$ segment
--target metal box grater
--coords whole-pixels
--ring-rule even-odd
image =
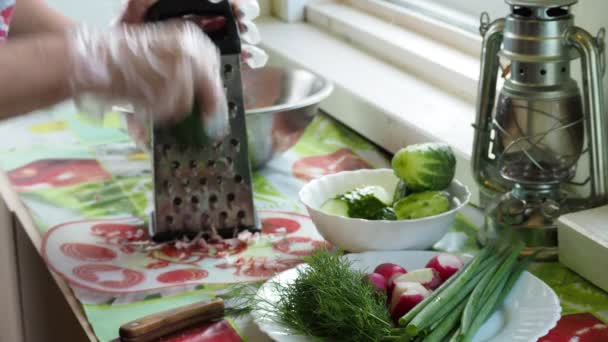
[[[150,221],[150,234],[155,241],[170,241],[185,235],[189,237],[200,236],[206,239],[219,235],[223,238],[235,237],[240,231],[259,228],[257,214],[254,209],[251,170],[248,154],[248,146],[240,67],[240,41],[237,24],[228,0],[215,3],[208,0],[161,0],[151,7],[147,14],[147,21],[157,21],[189,15],[208,16],[221,16],[227,19],[224,30],[209,35],[221,52],[222,71],[229,112],[230,133],[223,141],[210,141],[204,132],[204,128],[195,105],[191,114],[187,119],[171,127],[154,125],[152,143],[155,210]]]

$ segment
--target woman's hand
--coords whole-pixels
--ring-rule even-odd
[[[253,68],[262,67],[266,62],[268,58],[266,53],[254,46],[260,42],[260,34],[253,20],[259,16],[260,10],[257,0],[230,0],[239,26],[240,35],[243,42],[242,49],[242,59],[249,67]],[[124,24],[139,24],[144,23],[146,13],[151,6],[155,4],[158,0],[128,0],[124,9],[117,21]],[[216,17],[201,17],[193,19],[205,32],[211,32],[222,28],[224,23],[224,18]]]
[[[76,28],[68,38],[72,69],[70,80],[72,94],[77,98],[82,95],[93,94],[103,103],[114,104],[126,102],[132,104],[136,113],[143,121],[174,122],[181,120],[191,109],[195,95],[200,103],[201,115],[207,134],[212,138],[219,139],[226,135],[229,129],[227,105],[220,76],[220,61],[216,46],[198,26],[188,21],[169,21],[143,25],[117,25],[107,30],[94,30],[83,27]]]
[[[239,26],[240,35],[243,42],[241,57],[242,61],[252,68],[256,68],[264,66],[268,58],[266,54],[254,45],[260,43],[260,35],[258,30],[252,20],[259,16],[260,10],[257,0],[230,0]],[[151,6],[155,4],[158,0],[128,0],[124,9],[117,21],[119,24],[136,25],[145,23],[145,14]],[[149,138],[150,122],[140,115],[135,116],[127,114],[126,119],[129,134],[141,148],[145,149],[149,148],[150,143]],[[213,17],[200,17],[189,20],[192,20],[207,33],[223,28],[225,18]]]

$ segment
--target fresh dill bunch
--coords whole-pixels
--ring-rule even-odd
[[[272,300],[256,294],[259,284],[244,284],[232,286],[219,296],[227,300],[226,315],[239,316],[250,313],[256,307],[263,307],[264,318],[288,327],[298,333],[323,340],[357,342],[402,341],[404,336],[400,329],[395,329],[386,306],[386,294],[377,291],[367,279],[366,274],[354,269],[351,262],[342,257],[342,253],[325,250],[321,250],[305,258],[306,266],[298,268],[298,275],[294,281],[287,284],[274,281],[269,284],[278,300]]]
[[[366,274],[353,269],[350,262],[338,254],[323,250],[305,258],[309,266],[299,269],[299,276],[289,286],[274,284],[279,298],[278,303],[273,307],[274,313],[279,322],[303,334],[328,339],[332,341],[379,341],[391,334],[392,324],[390,316],[386,306],[386,295],[374,289],[373,285],[366,279]]]

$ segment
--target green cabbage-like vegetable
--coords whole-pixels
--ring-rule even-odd
[[[396,153],[392,160],[392,167],[397,177],[401,179],[412,192],[433,191],[443,190],[448,187],[454,178],[456,162],[453,152],[449,146],[445,144],[435,143],[424,143],[426,144],[411,145],[402,149]]]
[[[387,191],[383,188],[379,186],[368,186],[366,187],[358,188],[354,190],[338,196],[327,201],[322,205],[321,210],[327,214],[345,217],[366,219],[373,220],[394,220],[396,216],[393,210],[390,206],[391,198]]]
[[[441,214],[449,210],[450,206],[448,198],[440,192],[434,191],[428,191],[426,192],[421,192],[412,194],[400,200],[394,205],[394,210],[398,220],[402,220],[417,219]]]

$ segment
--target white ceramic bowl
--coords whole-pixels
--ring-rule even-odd
[[[324,213],[320,209],[324,202],[329,199],[362,186],[376,185],[381,186],[390,194],[394,193],[398,179],[394,174],[392,169],[346,171],[321,177],[310,182],[303,187],[299,193],[300,200],[306,207],[318,231],[324,238],[335,246],[350,252],[359,252],[375,250],[419,250],[429,248],[444,236],[454,221],[456,213],[464,207],[470,201],[470,193],[467,187],[455,179],[446,191],[450,194],[451,209],[439,215],[419,219],[390,221],[386,220],[371,220],[348,218]]]

